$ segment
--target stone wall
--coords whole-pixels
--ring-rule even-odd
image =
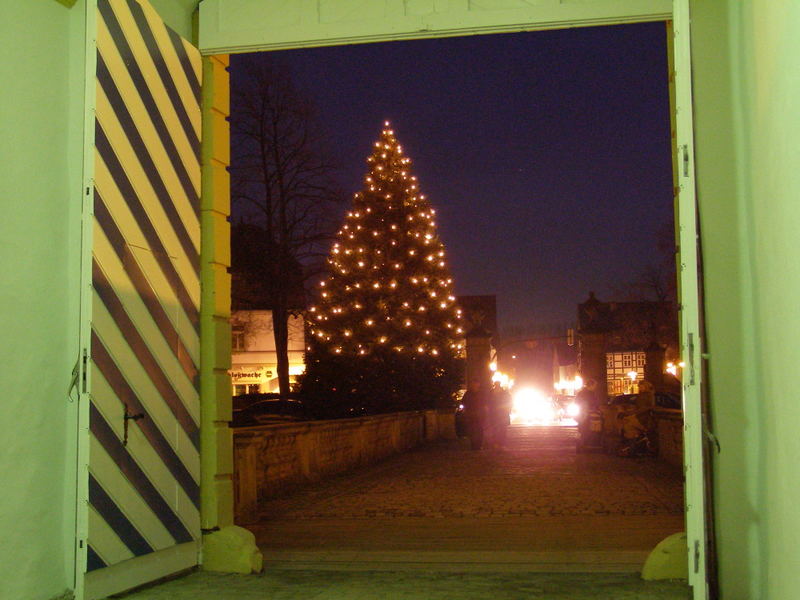
[[[386,457],[437,439],[451,439],[455,437],[453,413],[430,410],[399,413],[350,419],[279,424],[236,429],[234,433],[234,478],[236,523],[241,524],[257,521],[259,501],[322,478],[376,462]]]
[[[659,457],[663,460],[673,465],[682,469],[684,460],[683,451],[683,414],[681,410],[663,409],[656,409],[655,414],[657,421],[657,433]]]

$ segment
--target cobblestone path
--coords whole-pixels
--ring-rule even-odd
[[[575,453],[575,429],[571,427],[511,427],[505,449],[472,451],[465,440],[429,445],[368,468],[323,482],[309,489],[263,503],[260,524],[253,528],[268,563],[283,568],[375,569],[387,567],[409,569],[452,569],[455,565],[469,570],[638,572],[650,550],[665,536],[683,529],[683,486],[680,472],[652,458],[628,459],[596,453]]]
[[[472,452],[464,440],[430,445],[263,504],[260,523],[252,528],[265,555],[265,570],[261,575],[243,576],[199,572],[128,596],[129,600],[299,600],[309,598],[328,600],[487,600],[683,600],[689,596],[685,582],[644,582],[636,575],[650,549],[665,536],[683,529],[682,474],[653,459],[626,459],[598,454],[575,454],[575,428],[512,427],[506,449]]]
[[[629,459],[597,453],[575,453],[576,430],[572,427],[530,427],[514,426],[509,429],[506,449],[470,451],[465,440],[427,446],[390,459],[378,465],[322,483],[311,489],[265,503],[260,509],[265,520],[286,520],[328,518],[421,517],[444,518],[477,516],[498,517],[585,515],[683,515],[683,487],[681,474],[668,465],[652,459]]]

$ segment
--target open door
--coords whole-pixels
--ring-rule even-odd
[[[711,508],[707,501],[708,493],[708,469],[705,437],[708,431],[706,420],[707,411],[704,405],[702,350],[704,345],[701,315],[697,209],[695,189],[694,161],[689,0],[674,0],[673,7],[674,38],[672,42],[675,77],[675,104],[676,158],[678,193],[676,216],[678,225],[678,272],[680,295],[680,326],[681,354],[686,366],[683,372],[684,446],[686,520],[689,583],[693,591],[693,600],[707,600],[710,592],[709,577],[710,571],[709,559],[714,553],[710,545],[713,524],[708,512]]]
[[[96,25],[96,62],[93,179],[91,213],[85,217],[91,225],[91,256],[86,252],[87,283],[91,283],[84,311],[92,328],[86,332],[88,401],[85,413],[83,469],[79,486],[85,497],[79,508],[78,567],[84,599],[101,598],[197,565],[200,545],[200,512],[199,373],[201,59],[198,50],[167,28],[147,0],[98,0],[95,14],[87,21]]]

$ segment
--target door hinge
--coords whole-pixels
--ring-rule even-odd
[[[681,146],[682,155],[683,173],[683,177],[689,177],[689,159],[688,146],[689,145],[685,144]]]
[[[707,427],[703,427],[703,433],[707,440],[712,443],[716,450],[717,454],[721,453],[721,446],[719,441],[715,434],[710,431]]]
[[[696,575],[699,571],[700,553],[700,541],[695,539],[694,546],[694,572]]]
[[[690,332],[687,337],[688,337],[687,343],[688,349],[689,375],[690,373],[689,384],[693,386],[695,385],[695,369],[694,350],[695,352],[694,343],[694,334]]]
[[[72,370],[71,376],[70,383],[68,387],[67,395],[70,402],[74,401],[72,394],[73,389],[78,388],[78,381],[80,377],[81,367],[81,360],[80,355]],[[80,393],[80,389],[77,389],[79,395]]]
[[[85,347],[82,351],[82,362],[81,385],[81,393],[87,393],[87,380],[88,358],[88,351]]]

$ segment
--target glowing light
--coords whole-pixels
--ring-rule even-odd
[[[492,382],[499,383],[501,387],[505,388],[509,388],[513,382],[508,375],[499,371],[495,371],[492,376]]]
[[[557,416],[552,401],[538,390],[533,388],[525,387],[516,391],[513,396],[512,422],[529,424],[538,423],[546,424],[555,421]]]
[[[489,367],[490,371],[495,372],[497,371],[497,363],[494,361],[493,361],[489,363]]]
[[[561,379],[553,384],[556,392],[568,395],[574,395],[576,391],[582,388],[583,382],[579,375],[572,379]]]

